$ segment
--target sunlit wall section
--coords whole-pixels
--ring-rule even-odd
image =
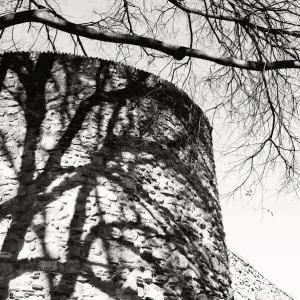
[[[292,298],[271,282],[255,269],[247,262],[243,259],[237,255],[229,251],[230,270],[232,275],[232,285],[234,297],[235,300],[242,300],[246,299],[253,300],[293,300]]]
[[[52,53],[8,53],[1,56],[0,129],[1,148],[0,162],[0,299],[146,299],[151,300],[180,299],[218,300],[231,298],[229,268],[215,176],[210,125],[202,111],[183,93],[174,86],[148,73],[108,61]]]

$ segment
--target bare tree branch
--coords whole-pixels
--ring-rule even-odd
[[[259,61],[243,60],[232,57],[215,56],[200,50],[185,47],[167,43],[160,40],[145,37],[137,35],[133,35],[118,33],[105,32],[73,23],[53,15],[51,11],[46,9],[36,9],[38,10],[25,11],[7,14],[1,17],[0,18],[0,30],[15,25],[30,22],[37,22],[68,33],[96,40],[117,43],[140,46],[141,47],[153,49],[167,54],[173,56],[175,59],[180,60],[187,56],[211,61],[221,65],[237,68],[256,71],[262,71],[283,69],[292,68],[300,68],[300,60],[287,60],[268,62]]]
[[[249,16],[244,17],[244,18],[227,15],[216,14],[212,14],[205,12],[202,11],[198,9],[190,8],[186,6],[177,0],[167,0],[175,6],[188,13],[194,14],[205,17],[205,18],[209,19],[213,19],[225,21],[238,23],[255,29],[256,30],[271,34],[280,35],[287,35],[296,37],[300,37],[300,31],[293,31],[283,29],[268,27],[264,27],[254,23],[250,21]]]
[[[1,49],[29,50],[33,47],[41,50],[50,49],[61,52],[62,46],[60,32],[69,33],[74,45],[74,53],[81,52],[85,55],[90,54],[120,61],[134,65],[141,63],[140,67],[145,67],[178,85],[191,95],[194,99],[203,99],[201,105],[212,118],[223,118],[221,130],[225,122],[227,127],[233,128],[229,137],[231,140],[222,153],[234,156],[234,171],[240,171],[242,184],[256,176],[253,181],[256,185],[277,163],[285,169],[285,180],[284,184],[297,181],[294,175],[300,173],[300,165],[297,157],[300,150],[300,141],[297,129],[300,125],[300,86],[298,82],[300,66],[300,6],[298,0],[257,0],[250,2],[246,0],[169,0],[165,1],[111,0],[100,6],[98,1],[88,1],[92,7],[88,19],[69,15],[69,11],[65,9],[64,1],[56,0],[3,0],[7,4],[1,7],[0,19]],[[21,45],[19,32],[14,25],[29,23],[28,47]],[[203,72],[205,65],[200,60],[212,62],[207,72]],[[112,43],[89,43],[84,38]],[[96,48],[99,54],[95,54]]]

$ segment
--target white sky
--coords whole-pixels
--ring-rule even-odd
[[[267,197],[273,192],[267,191],[264,194],[263,202],[265,209],[261,210],[261,196],[255,193],[250,200],[245,194],[230,200],[220,199],[222,208],[224,226],[226,234],[226,240],[228,248],[240,255],[258,271],[268,279],[289,295],[295,299],[300,299],[300,293],[298,285],[299,279],[298,271],[300,267],[300,244],[299,240],[300,224],[300,202],[292,199],[293,195],[285,196],[273,196]],[[219,181],[219,192],[221,193],[230,186],[234,187],[238,183],[233,178],[223,182]],[[222,166],[221,161],[217,161],[217,175],[222,167],[227,168],[229,166]]]
[[[245,258],[254,268],[288,294],[296,299],[300,299],[300,291],[298,287],[298,271],[300,268],[300,240],[299,236],[300,228],[300,201],[293,201],[293,194],[288,195],[272,196],[276,187],[272,187],[272,182],[274,178],[270,177],[267,189],[262,196],[260,192],[254,193],[251,198],[247,197],[243,191],[233,199],[226,201],[221,198],[221,203],[223,211],[223,218],[226,235],[227,245],[234,252]],[[238,181],[232,176],[225,181],[220,180],[224,170],[228,169],[226,162],[218,157],[218,153],[215,153],[220,194],[237,185]],[[71,16],[89,16],[89,3],[94,2],[91,0],[82,5],[82,1],[76,0],[66,0],[65,4]],[[101,52],[90,45],[88,53],[91,56],[101,56]],[[72,52],[72,45],[67,45],[65,41],[61,40],[61,47],[66,52]],[[265,209],[265,210],[260,210],[262,198]],[[24,40],[28,38],[24,36],[24,31],[21,30]],[[266,210],[270,209],[271,213]]]

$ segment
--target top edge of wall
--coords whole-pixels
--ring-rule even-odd
[[[166,89],[167,87],[168,92],[172,92],[180,95],[181,99],[185,101],[185,105],[196,108],[200,112],[201,116],[211,132],[212,132],[213,128],[210,123],[208,118],[200,107],[189,95],[174,84],[150,72],[141,69],[135,68],[135,67],[111,60],[108,60],[97,57],[92,57],[80,55],[73,54],[64,52],[53,52],[49,51],[45,52],[35,51],[9,51],[7,52],[0,52],[0,62],[5,56],[10,55],[14,55],[25,56],[33,60],[39,55],[53,55],[58,58],[62,58],[66,61],[71,61],[77,58],[87,63],[105,62],[109,62],[115,66],[118,66],[124,69],[128,69],[132,72],[136,72],[144,74],[150,76],[153,81],[157,84],[162,84]]]
[[[251,269],[256,273],[260,275],[262,277],[269,282],[269,284],[275,287],[276,289],[277,290],[281,292],[286,296],[290,298],[292,300],[294,300],[294,298],[290,296],[290,295],[285,292],[275,284],[268,279],[253,266],[247,259],[243,257],[239,254],[237,254],[233,252],[229,249],[227,249],[227,251],[229,255],[229,259],[230,261],[230,256],[232,256],[236,258],[241,261],[244,265],[250,269]]]

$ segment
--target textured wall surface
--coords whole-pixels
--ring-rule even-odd
[[[170,84],[150,74],[107,61],[62,55],[29,53],[6,53],[1,58],[0,78],[2,86],[0,94],[0,232],[0,299],[146,299],[150,300],[177,299],[217,300],[230,298],[230,279],[228,261],[215,178],[210,125],[200,109],[183,93]]]
[[[261,274],[258,272],[250,265],[241,258],[235,254],[229,251],[230,270],[232,277],[232,287],[234,291],[234,299],[237,300],[291,300],[293,299],[268,280]]]

